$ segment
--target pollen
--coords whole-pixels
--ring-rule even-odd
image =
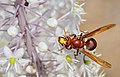
[[[10,63],[11,65],[15,64],[16,60],[16,58],[12,57],[10,59]]]
[[[87,66],[88,65],[91,63],[89,60],[85,60],[84,62]]]
[[[68,55],[67,54],[66,59],[68,62],[72,62],[72,58]]]

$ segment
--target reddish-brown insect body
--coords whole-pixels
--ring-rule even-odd
[[[96,40],[93,38],[89,38],[85,43],[85,40],[84,40],[82,35],[79,36],[81,37],[74,36],[76,37],[65,36],[67,37],[59,37],[59,40],[58,40],[62,46],[63,45],[66,49],[73,49],[71,48],[75,49],[84,48],[84,45],[86,45],[86,48],[89,50],[94,50],[96,48],[97,44]]]
[[[71,43],[71,39],[68,35],[66,38],[67,41],[66,46],[69,46]]]
[[[67,49],[71,49],[71,45],[70,47],[71,44],[71,40],[70,36],[66,36],[66,42],[65,46]]]
[[[85,43],[87,49],[89,50],[93,50],[97,47],[97,43],[95,39],[93,38],[89,38]]]
[[[83,39],[73,38],[72,38],[71,42],[72,48],[77,49],[85,47],[84,46],[84,40]]]

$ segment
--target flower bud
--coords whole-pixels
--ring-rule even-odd
[[[15,37],[18,33],[18,29],[14,26],[10,26],[7,31],[10,36]]]
[[[26,67],[25,71],[28,73],[32,74],[36,72],[37,71],[33,68],[34,67],[30,65]]]
[[[51,27],[56,27],[58,24],[57,20],[54,18],[50,18],[47,20],[47,24]]]

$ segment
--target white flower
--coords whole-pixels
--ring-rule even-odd
[[[57,27],[58,23],[56,19],[57,18],[50,18],[47,20],[47,24],[51,27]]]
[[[5,56],[4,58],[0,58],[0,65],[2,65],[2,69],[5,71],[2,71],[8,73],[10,71],[14,71],[14,73],[19,74],[23,73],[23,69],[22,66],[23,66],[27,63],[31,61],[27,59],[22,59],[22,57],[24,54],[24,49],[22,48],[19,49],[14,52],[11,51],[10,48],[9,48],[6,46],[5,45],[3,52]]]
[[[7,31],[10,36],[15,37],[18,33],[18,29],[14,26],[10,26]]]
[[[49,43],[54,44],[53,48],[55,45],[57,49],[53,49],[56,50],[57,52],[61,52],[57,50],[61,49],[60,48],[60,46],[58,42],[58,38],[59,36],[63,36],[64,34],[64,29],[63,31],[61,27],[60,29],[59,25],[57,28],[56,26],[55,37],[50,37],[48,40]]]
[[[69,63],[67,62],[65,58],[65,54],[61,55],[63,54],[59,55],[58,56],[57,54],[56,59],[59,65],[57,66],[56,71],[60,71],[62,69],[68,69],[68,67]]]
[[[39,52],[40,51],[47,51],[48,49],[48,47],[46,43],[44,42],[40,42],[38,45]]]
[[[66,70],[70,68],[73,72],[74,70],[74,69],[72,65],[70,64],[74,62],[75,63],[76,62],[80,62],[78,60],[72,59],[69,55],[62,53],[61,54],[56,56],[57,62],[60,63],[56,69],[56,71],[58,71],[62,69],[66,69]]]
[[[73,3],[73,8],[72,6],[71,12],[78,16],[79,17],[79,21],[82,22],[86,21],[84,18],[83,20],[81,16],[85,14],[86,14],[83,8],[82,8],[85,3],[83,3],[80,5],[76,4],[78,3]]]
[[[82,8],[85,3],[83,3],[80,5],[76,4],[78,3],[72,3],[74,4],[72,9],[70,10],[73,12],[78,15],[82,15],[86,14],[83,8]]]

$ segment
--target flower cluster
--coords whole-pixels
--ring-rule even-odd
[[[24,0],[5,0],[7,1],[2,0],[0,3],[0,12],[1,10],[0,19],[0,70],[4,77],[56,77],[105,77],[105,72],[100,70],[101,66],[96,63],[87,57],[86,57],[82,54],[79,55],[77,60],[74,57],[74,49],[70,50],[65,49],[61,49],[62,47],[59,43],[58,41],[58,37],[61,36],[73,34],[79,34],[81,33],[79,27],[79,25],[85,21],[86,20],[81,17],[85,14],[86,14],[83,8],[84,3],[78,4],[76,0]],[[99,54],[94,54],[95,52],[93,54],[97,56],[99,56]],[[85,57],[85,60],[82,59]]]

